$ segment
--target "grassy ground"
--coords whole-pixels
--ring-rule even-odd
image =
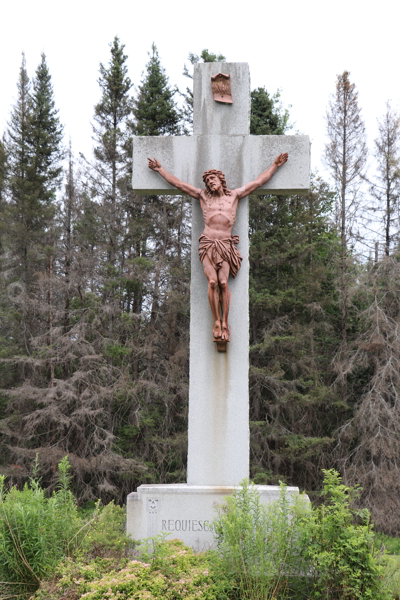
[[[400,600],[400,555],[387,555],[384,557],[385,565],[385,586],[392,596],[393,600]]]
[[[376,547],[383,552],[387,552],[384,557],[385,571],[385,586],[392,596],[393,600],[400,600],[400,538],[391,537],[381,533],[375,533],[375,539]]]

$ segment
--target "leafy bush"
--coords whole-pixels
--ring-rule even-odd
[[[307,566],[299,550],[299,534],[300,524],[310,510],[309,504],[299,495],[291,505],[286,492],[286,486],[281,484],[280,500],[265,506],[260,503],[260,497],[255,485],[245,481],[237,492],[232,496],[227,498],[226,503],[219,510],[218,518],[214,523],[218,548],[218,569],[226,576],[235,580],[238,596],[242,599],[286,598],[293,589],[300,590]]]
[[[59,464],[59,487],[50,497],[46,497],[45,493],[34,473],[29,483],[21,491],[14,487],[6,491],[4,475],[0,479],[0,595],[13,596],[29,596],[39,587],[41,580],[52,575],[61,559],[65,557],[85,554],[89,557],[101,557],[107,555],[111,560],[120,559],[124,554],[127,546],[132,545],[124,533],[124,509],[111,503],[103,508],[97,503],[90,515],[80,516],[75,499],[69,488],[69,467],[68,458],[64,457]],[[37,463],[34,470],[38,470]]]
[[[115,505],[113,501],[101,508],[97,501],[95,509],[89,517],[89,521],[87,521],[86,534],[81,543],[80,549],[81,553],[88,555],[88,557],[100,557],[104,556],[117,558],[121,557],[126,553],[127,549],[134,547],[134,542],[127,537],[125,533],[125,508]]]
[[[160,600],[228,600],[230,588],[228,581],[212,574],[210,562],[213,553],[196,554],[177,539],[156,544],[153,554],[147,557],[150,562],[135,560],[121,559],[117,569],[114,561],[104,558],[96,558],[88,564],[66,560],[59,567],[60,580],[55,584],[51,582],[45,583],[35,596],[35,600],[58,600],[66,597],[70,600],[81,598],[88,600],[127,600],[131,598],[139,599]]]
[[[52,571],[62,556],[67,555],[75,548],[79,541],[79,534],[82,524],[78,516],[75,500],[69,489],[68,459],[64,458],[59,465],[59,489],[48,498],[35,477],[21,491],[13,487],[7,494],[4,475],[0,477],[0,578],[3,587],[14,593],[21,593],[25,590],[33,591],[39,584],[40,580]]]
[[[261,505],[256,487],[246,482],[219,510],[219,517],[214,524],[218,551],[195,554],[178,540],[166,541],[163,536],[144,541],[140,550],[141,561],[129,559],[125,550],[131,545],[124,533],[124,510],[112,503],[103,508],[97,504],[89,520],[79,516],[74,498],[69,490],[67,458],[60,462],[60,487],[47,499],[35,477],[21,492],[13,488],[6,494],[3,478],[0,487],[0,580],[10,582],[3,590],[10,596],[29,596],[41,585],[35,596],[36,600],[61,599],[77,600],[82,597],[88,600],[122,600],[131,598],[155,600],[193,600],[197,598],[208,600],[284,600],[290,598],[301,600],[385,600],[400,597],[398,558],[379,554],[367,511],[354,511],[351,502],[357,491],[343,485],[338,472],[325,471],[324,503],[315,509],[301,497],[289,498],[283,484],[279,501],[265,507]]]
[[[343,485],[337,471],[326,471],[323,492],[324,504],[314,509],[300,498],[294,499],[291,505],[288,499],[285,486],[281,485],[280,500],[263,508],[256,487],[244,482],[240,490],[226,501],[215,524],[219,555],[218,567],[223,574],[235,580],[239,598],[244,599],[306,598],[310,600],[383,600],[389,597],[390,582],[383,583],[384,568],[379,562],[379,556],[374,544],[374,534],[371,527],[368,510],[356,511],[351,508],[351,501],[358,492]]]
[[[371,526],[369,511],[365,509],[357,511],[352,508],[352,500],[358,495],[358,490],[344,485],[339,474],[332,469],[324,472],[323,504],[312,511],[303,523],[304,535],[303,553],[309,564],[313,598],[328,600],[379,600],[389,597],[382,584],[384,570],[378,561],[378,555],[374,543],[374,533]]]

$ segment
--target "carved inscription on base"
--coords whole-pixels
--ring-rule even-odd
[[[158,512],[159,508],[159,500],[157,499],[149,498],[147,501],[147,513],[149,514],[148,519],[147,535],[150,537],[156,535],[156,516]]]
[[[162,519],[162,531],[176,532],[183,531],[187,531],[198,532],[207,531],[205,532],[213,531],[213,524],[207,520],[177,519],[179,520],[171,519]]]

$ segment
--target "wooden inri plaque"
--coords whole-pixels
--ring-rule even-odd
[[[222,73],[218,73],[217,75],[211,77],[212,85],[212,91],[214,100],[218,102],[228,103],[232,104],[232,100],[231,79],[230,75]]]

